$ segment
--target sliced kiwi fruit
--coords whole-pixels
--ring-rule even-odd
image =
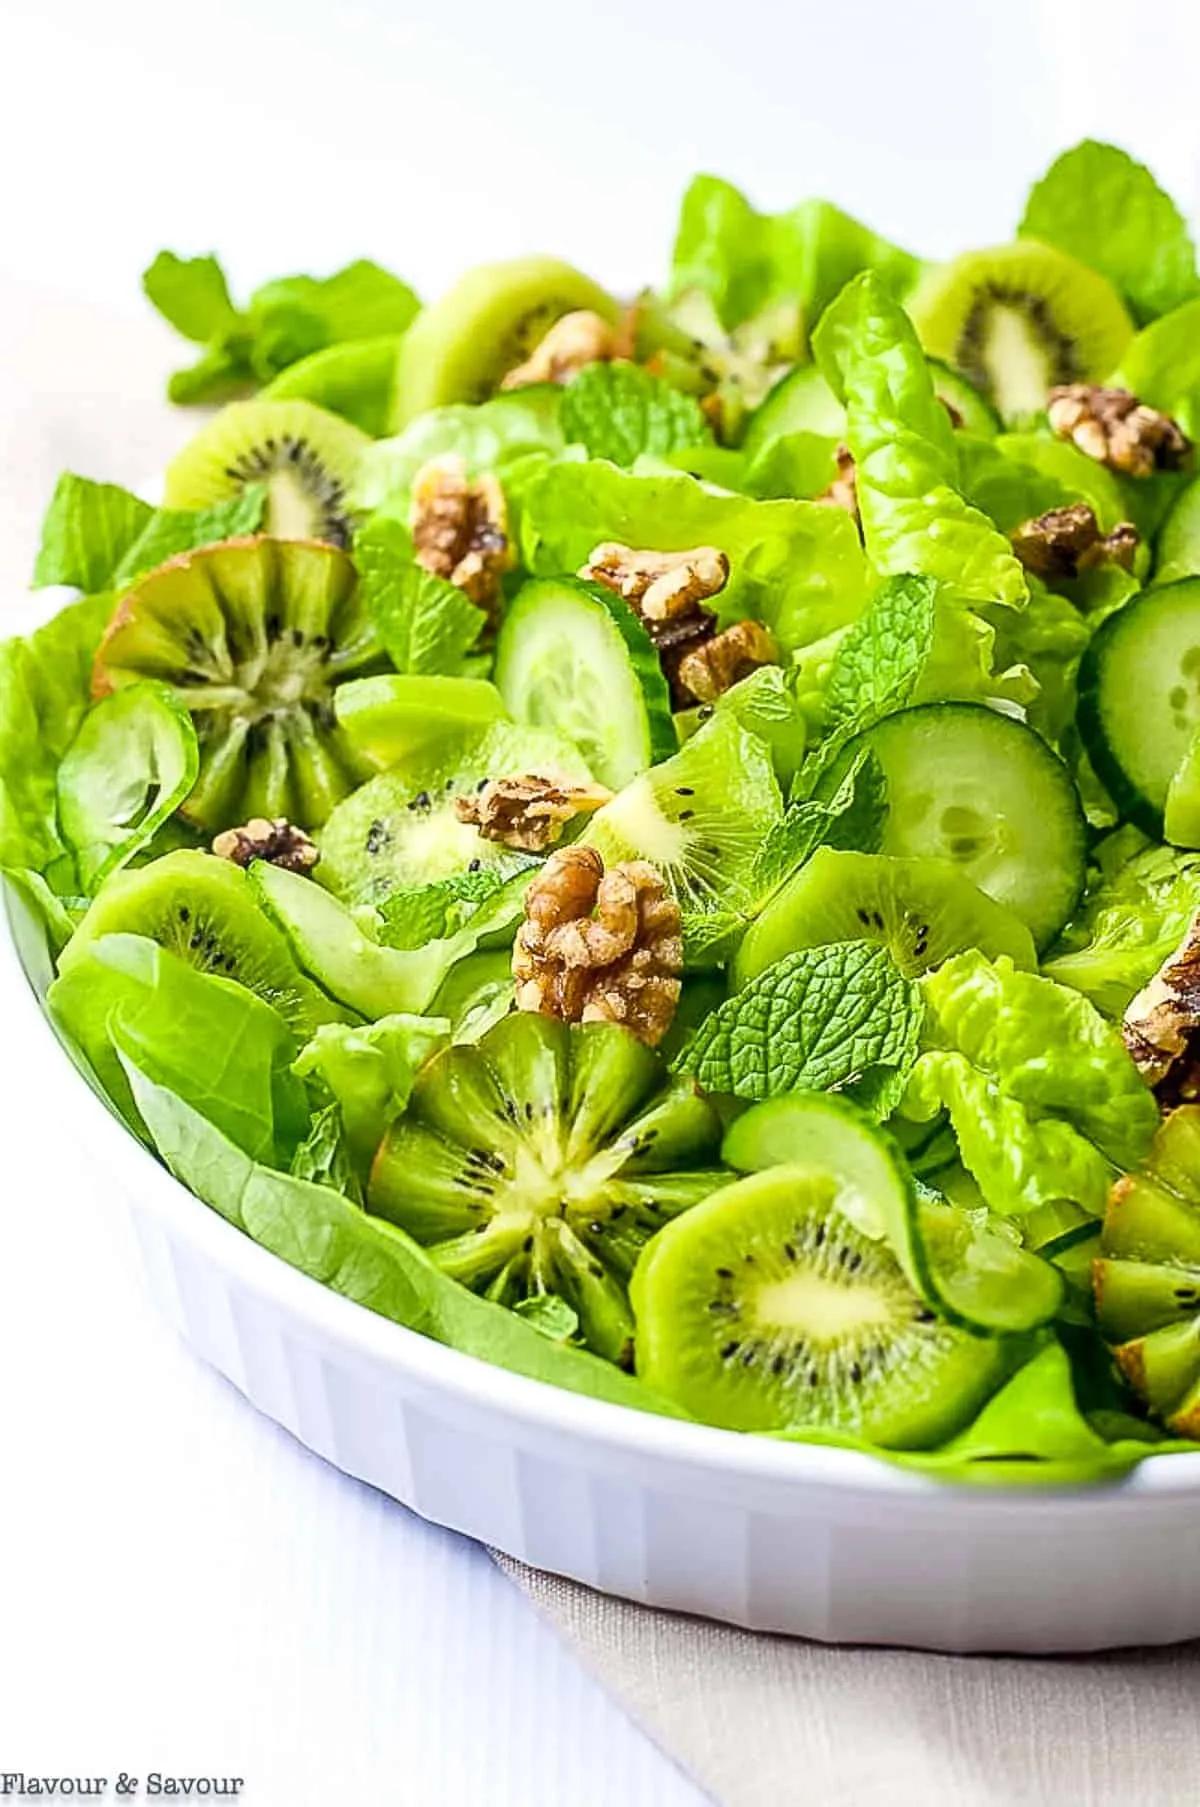
[[[572,266],[550,257],[533,256],[476,267],[468,272],[439,301],[423,310],[404,336],[398,359],[390,429],[396,433],[425,410],[451,403],[483,401],[497,389],[506,373],[524,362],[559,318],[572,311],[589,310],[616,324],[621,308],[603,289]]]
[[[480,736],[419,753],[370,780],[334,810],[319,836],[322,857],[315,876],[349,903],[379,904],[395,892],[495,864],[516,872],[529,862],[457,818],[455,799],[472,794],[490,777],[539,772],[584,780],[591,776],[573,744],[549,730],[498,722]]]
[[[711,297],[699,289],[688,289],[666,304],[651,294],[641,297],[637,305],[637,354],[655,372],[684,392],[696,395],[722,443],[735,444],[741,440],[749,418],[786,373],[804,354],[803,312],[797,300],[771,302],[729,332],[724,328]]]
[[[734,969],[734,984],[740,987],[775,961],[796,950],[849,939],[865,939],[883,943],[906,976],[916,977],[966,948],[977,947],[990,958],[1007,954],[1018,967],[1034,971],[1037,959],[1030,931],[1013,913],[984,894],[950,862],[820,848],[773,896],[744,937]]]
[[[528,1312],[528,1302],[557,1295],[576,1316],[579,1339],[596,1353],[628,1367],[632,1363],[633,1319],[626,1288],[640,1249],[661,1225],[729,1179],[715,1163],[721,1128],[714,1109],[687,1082],[669,1080],[660,1059],[623,1028],[606,1024],[571,1025],[530,1013],[514,1013],[492,1027],[475,1045],[454,1044],[423,1067],[404,1113],[388,1130],[371,1170],[367,1208],[408,1230],[443,1271],[501,1304]]]
[[[370,438],[344,418],[304,400],[257,399],[232,403],[214,416],[169,464],[165,478],[164,501],[169,508],[198,509],[232,498],[250,484],[266,486],[265,530],[276,537],[322,540],[343,548],[349,544],[353,524],[346,497]]]
[[[1096,1320],[1125,1378],[1156,1416],[1179,1435],[1200,1436],[1200,1105],[1182,1105],[1168,1115],[1157,1130],[1143,1173],[1123,1176],[1113,1187],[1105,1215],[1099,1252],[1091,1271]]]
[[[379,437],[388,431],[396,365],[402,336],[387,335],[375,338],[341,342],[318,350],[290,365],[259,393],[264,400],[306,400],[347,420],[371,437]]]
[[[946,1324],[912,1288],[887,1244],[864,1235],[837,1206],[839,1179],[815,1166],[784,1165],[758,1172],[720,1191],[664,1227],[641,1255],[632,1281],[638,1373],[647,1383],[704,1421],[743,1431],[828,1430],[856,1434],[884,1447],[918,1448],[936,1445],[968,1421],[1006,1373],[1009,1358],[1004,1340],[978,1336]]]
[[[360,604],[355,568],[347,555],[324,543],[255,536],[214,543],[175,558],[145,575],[121,598],[95,656],[92,693],[101,696],[148,677],[162,680],[192,717],[199,739],[200,774],[181,811],[190,822],[211,831],[258,816],[283,816],[306,828],[316,827],[368,771],[336,723],[332,699],[339,680],[371,665],[379,656],[372,626]]]
[[[63,971],[100,936],[118,933],[141,935],[155,941],[196,970],[238,982],[278,1010],[301,1043],[307,1040],[321,1023],[346,1020],[350,1014],[305,977],[293,957],[287,939],[262,912],[247,872],[230,862],[199,851],[183,850],[166,855],[144,867],[117,873],[102,886],[61,959]]]
[[[1067,254],[1032,240],[1022,240],[966,254],[930,270],[907,305],[926,349],[966,376],[1007,420],[1043,410],[1050,389],[1058,384],[1099,380],[1115,368],[1134,327],[1122,301],[1107,279]]]
[[[756,899],[753,875],[755,857],[765,834],[783,812],[769,747],[757,736],[746,731],[733,715],[715,715],[677,754],[640,775],[594,815],[581,838],[598,849],[608,864],[635,859],[647,859],[661,871],[684,909],[698,912],[749,911]]]

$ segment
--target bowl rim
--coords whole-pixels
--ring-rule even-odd
[[[1035,1501],[1042,1514],[1069,1511],[1096,1499],[1134,1503],[1143,1497],[1200,1493],[1200,1452],[1144,1461],[1124,1475],[1099,1483],[971,1486],[896,1466],[864,1452],[813,1443],[789,1442],[635,1410],[510,1371],[368,1310],[286,1263],[209,1208],[172,1175],[113,1112],[72,1059],[45,1009],[17,944],[12,915],[13,893],[0,878],[0,998],[12,1003],[0,1016],[10,1034],[30,1030],[52,1042],[67,1079],[68,1118],[87,1120],[80,1139],[102,1147],[106,1165],[129,1194],[220,1268],[291,1317],[303,1321],[350,1357],[406,1376],[487,1414],[501,1410],[541,1431],[560,1432],[600,1449],[621,1450],[636,1458],[721,1473],[725,1477],[801,1491],[830,1490],[847,1495],[888,1495],[945,1502],[950,1497],[965,1510],[1021,1511]]]

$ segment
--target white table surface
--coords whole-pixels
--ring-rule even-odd
[[[9,0],[0,51],[0,627],[18,629],[37,510],[60,466],[136,483],[166,431],[159,387],[174,347],[137,305],[136,273],[160,245],[225,253],[239,289],[290,268],[325,270],[364,252],[394,265],[429,293],[473,259],[550,247],[627,286],[662,271],[678,193],[695,167],[725,171],[771,205],[826,192],[913,247],[934,253],[1007,235],[1027,181],[1059,146],[1086,132],[1132,141],[1188,204],[1198,197],[1191,77],[1200,43],[1193,0],[1158,0],[1151,28],[1124,0],[1014,0],[1001,10],[964,0],[779,6],[778,0],[615,0],[601,11],[544,0],[418,8],[404,0],[213,0],[201,10],[143,0]],[[122,1209],[60,1132],[57,1054],[7,1037],[0,994],[0,1771],[240,1775],[261,1807],[468,1807],[694,1807],[700,1796],[604,1697],[486,1556],[321,1465],[195,1362],[152,1315],[135,1282]]]

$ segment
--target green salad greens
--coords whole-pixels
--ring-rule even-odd
[[[431,305],[375,262],[265,283],[239,306],[215,257],[160,254],[143,277],[147,296],[194,350],[169,387],[177,403],[220,402],[167,468],[159,507],[92,476],[64,473],[48,505],[32,581],[74,592],[35,633],[0,644],[0,869],[25,933],[41,932],[45,1008],[81,1071],[154,1156],[237,1231],[362,1307],[475,1357],[593,1398],[745,1432],[857,1448],[949,1480],[1015,1484],[1111,1481],[1145,1457],[1200,1447],[1200,473],[1200,277],[1185,219],[1146,169],[1117,148],[1087,141],[1059,158],[1031,192],[1014,239],[937,264],[904,251],[823,200],[767,215],[712,175],[688,188],[666,282],[625,299],[550,256],[477,267]]]

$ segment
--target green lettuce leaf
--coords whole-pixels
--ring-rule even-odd
[[[718,1008],[703,1023],[675,1063],[675,1070],[691,1074],[706,1091],[756,1100],[795,1090],[838,1090],[881,1068],[907,1069],[915,1058],[923,1013],[919,991],[897,971],[885,947],[865,942],[842,942],[792,953],[766,970]]]
[[[476,1295],[439,1271],[415,1242],[391,1223],[371,1216],[338,1191],[257,1164],[194,1109],[126,1057],[126,1070],[139,1107],[165,1164],[193,1192],[279,1258],[348,1299],[428,1337],[507,1370],[593,1398],[676,1417],[682,1414],[631,1377],[598,1357],[557,1342],[513,1312]]]
[[[291,1071],[297,1043],[280,1014],[236,982],[199,972],[155,942],[135,935],[105,935],[67,959],[47,994],[47,1007],[54,1022],[82,1056],[108,1099],[133,1128],[143,1128],[120,1060],[120,1051],[135,1058],[142,1070],[205,1116],[249,1156],[284,1166],[308,1128],[309,1112],[303,1086]]]
[[[525,387],[510,394],[500,394],[478,405],[455,404],[433,409],[417,417],[399,436],[377,442],[365,450],[357,465],[350,493],[351,506],[366,513],[380,508],[406,519],[413,476],[430,458],[453,455],[463,458],[469,477],[490,471],[503,476],[513,465],[535,454],[557,456],[566,445],[559,414],[565,391],[555,385]]]
[[[360,574],[360,595],[395,670],[401,673],[459,675],[468,655],[479,639],[487,617],[459,588],[415,563],[410,534],[400,522],[382,513],[372,517],[355,537],[354,558]]]
[[[998,665],[1028,669],[1038,688],[1026,706],[1027,720],[1053,744],[1058,743],[1074,722],[1077,699],[1075,682],[1079,663],[1095,628],[1067,597],[1051,592],[1031,577],[1029,602],[1024,610],[996,612],[994,656]]]
[[[113,606],[113,597],[102,593],[71,604],[30,636],[0,642],[0,868],[31,869],[43,875],[60,895],[77,894],[80,888],[72,860],[59,833],[56,806],[56,767],[72,742],[89,704],[94,653]]]
[[[340,1109],[335,1101],[314,1112],[310,1131],[293,1155],[289,1170],[292,1176],[308,1183],[330,1187],[358,1205],[363,1205],[363,1185],[351,1155]]]
[[[684,197],[674,246],[671,288],[675,294],[697,287],[711,297],[726,328],[733,328],[776,300],[799,301],[810,328],[841,288],[862,269],[874,269],[891,293],[902,294],[912,286],[920,269],[919,262],[828,202],[812,199],[778,215],[760,214],[733,185],[708,174],[694,178]]]
[[[1113,382],[1132,391],[1145,403],[1173,416],[1193,440],[1200,434],[1200,298],[1188,301],[1144,328],[1128,344]]]
[[[665,455],[682,449],[702,446],[712,441],[711,430],[697,401],[641,366],[624,362],[597,362],[584,367],[564,391],[559,415],[566,440],[583,445],[589,458],[602,458],[627,468],[643,454]]]
[[[1145,166],[1114,145],[1087,139],[1060,156],[1031,190],[1018,234],[1055,246],[1105,275],[1125,298],[1140,323],[1167,313],[1200,291],[1194,247],[1184,216]]]
[[[1091,889],[1084,909],[1044,965],[1047,977],[1079,991],[1106,1015],[1119,1019],[1135,994],[1146,985],[1180,943],[1200,905],[1200,854],[1179,852],[1165,847],[1150,846],[1125,862]]]
[[[446,1018],[394,1014],[362,1026],[323,1024],[298,1055],[294,1069],[297,1076],[325,1087],[339,1108],[350,1153],[360,1176],[364,1176],[390,1122],[406,1106],[416,1074],[423,1062],[447,1042],[451,1025]]]
[[[814,338],[814,353],[823,372],[847,410],[847,441],[856,461],[859,504],[868,556],[881,574],[918,573],[938,579],[966,601],[1020,606],[1028,595],[1023,571],[1004,535],[959,493],[958,455],[949,415],[938,398],[913,326],[876,275],[869,272],[851,282],[827,311]]]
[[[623,472],[604,460],[550,464],[529,484],[524,497],[521,530],[525,561],[534,573],[551,575],[579,570],[599,542],[611,540],[669,551],[705,544],[723,549],[730,561],[730,581],[714,603],[724,621],[754,616],[768,622],[786,648],[807,644],[856,618],[866,597],[868,573],[853,522],[844,511],[805,501],[756,501],[731,494],[715,493],[686,474],[646,476]]]
[[[229,538],[253,534],[261,529],[267,505],[266,485],[248,484],[235,496],[197,511],[161,508],[153,512],[140,533],[113,570],[105,586],[119,591],[131,587],[141,575],[179,554]]]
[[[148,525],[154,512],[150,505],[118,485],[95,482],[66,471],[59,478],[41,527],[41,537],[33,574],[33,586],[67,585],[88,593],[111,589],[115,571]]]
[[[186,338],[205,347],[200,359],[171,377],[167,390],[172,400],[182,403],[221,400],[243,389],[266,383],[298,360],[333,345],[403,333],[420,308],[416,295],[403,281],[369,260],[358,260],[324,279],[299,274],[268,282],[255,291],[244,310],[234,306],[220,264],[211,256],[182,259],[164,250],[143,274],[143,289],[151,303]]]

